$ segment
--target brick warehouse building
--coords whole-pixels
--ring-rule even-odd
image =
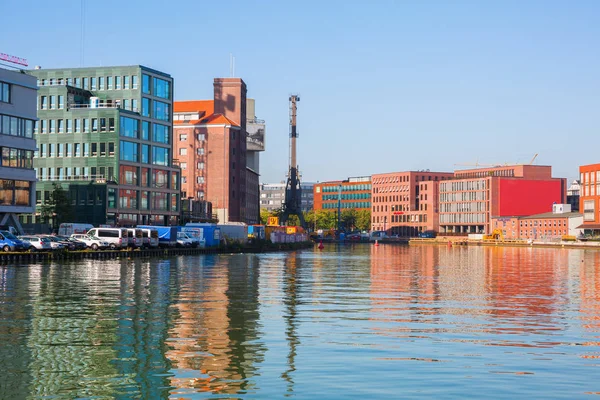
[[[442,172],[418,171],[401,172],[377,174],[372,176],[372,205],[371,226],[372,230],[386,231],[390,235],[398,235],[404,237],[413,237],[426,230],[438,230],[438,191],[440,182],[454,177],[454,173]]]
[[[371,176],[364,177],[351,177],[346,180],[340,181],[331,181],[313,184],[313,207],[315,211],[320,210],[337,210],[338,204],[338,197],[340,197],[340,188],[341,190],[341,209],[371,209]]]
[[[583,223],[583,215],[577,212],[572,212],[570,204],[553,204],[550,212],[521,217],[492,217],[492,230],[500,229],[504,239],[521,239],[546,240],[559,239],[563,236],[567,235],[576,237],[580,235],[582,230],[578,228]]]
[[[469,233],[488,233],[492,232],[491,221],[492,217],[512,217],[527,216],[547,212],[554,203],[561,204],[566,203],[566,178],[551,178],[551,166],[525,165],[511,165],[476,169],[455,171],[453,180],[440,183],[439,190],[439,232],[465,235]]]
[[[182,172],[182,197],[209,201],[220,222],[247,222],[258,219],[258,201],[259,195],[258,172],[249,170],[246,165],[246,120],[246,85],[241,78],[214,78],[214,100],[176,101],[174,105],[174,157],[179,161]],[[247,215],[246,199],[249,191],[257,203],[255,209],[256,216]],[[253,183],[248,187],[247,182]]]

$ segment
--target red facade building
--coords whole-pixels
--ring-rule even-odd
[[[240,78],[215,78],[214,83],[214,100],[186,101],[174,101],[174,158],[179,161],[182,172],[182,198],[190,198],[210,201],[220,223],[233,222],[247,222],[246,197],[248,173],[246,166],[246,85]],[[258,184],[255,191],[258,200]],[[257,178],[252,182],[259,182]]]
[[[387,235],[397,235],[403,237],[413,237],[427,230],[438,230],[438,191],[440,182],[453,178],[454,174],[445,172],[414,171],[377,174],[372,176],[372,196],[371,229],[375,231],[385,231]]]
[[[493,230],[491,224],[492,217],[520,217],[543,213],[551,209],[553,204],[564,204],[566,200],[566,178],[551,178],[551,166],[525,165],[512,165],[476,169],[455,171],[453,180],[441,183],[439,193],[439,232],[455,234],[482,233],[489,233]]]

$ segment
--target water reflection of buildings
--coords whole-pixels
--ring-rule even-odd
[[[123,261],[98,262],[85,261],[60,265],[56,264],[12,269],[2,287],[1,295],[11,299],[7,303],[16,302],[14,311],[4,314],[7,309],[3,303],[0,335],[14,338],[19,344],[0,347],[2,358],[1,369],[13,370],[16,378],[0,390],[0,398],[51,397],[95,397],[110,398],[114,397],[159,398],[168,396],[168,382],[165,378],[168,367],[164,354],[164,342],[166,338],[169,300],[167,295],[169,283],[168,264],[156,267],[137,260],[135,262]],[[2,374],[1,380],[5,382],[10,373]]]
[[[397,332],[416,330],[424,328],[410,323],[434,323],[426,330],[471,328],[477,331],[489,329],[495,333],[508,330],[519,332],[554,329],[564,329],[555,321],[557,309],[568,296],[569,288],[569,250],[498,247],[396,246],[371,247],[371,301],[377,314],[385,321],[404,322],[405,326],[393,325]],[[464,316],[477,318],[453,319],[449,316]]]
[[[580,255],[579,269],[580,287],[580,316],[583,328],[592,334],[594,340],[584,341],[582,344],[586,346],[590,346],[590,350],[580,357],[587,359],[600,359],[600,342],[597,337],[600,331],[600,253],[593,251]]]
[[[178,264],[181,286],[181,290],[176,306],[178,317],[170,332],[170,350],[166,355],[172,361],[175,375],[171,380],[171,384],[176,387],[217,394],[234,394],[252,391],[253,382],[250,378],[256,374],[257,364],[262,361],[265,349],[257,340],[260,336],[258,291],[259,271],[257,258],[244,255],[237,256],[213,258],[211,263],[205,263],[199,258],[185,258]],[[173,394],[184,394],[188,391],[182,389]]]

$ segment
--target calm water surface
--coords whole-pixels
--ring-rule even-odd
[[[549,249],[458,247],[420,247],[355,245],[289,253],[180,257],[157,260],[89,261],[75,263],[0,267],[0,399],[67,398],[355,398],[359,399],[428,397],[453,398],[582,398],[600,394],[600,252]]]

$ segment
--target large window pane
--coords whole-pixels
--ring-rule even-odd
[[[136,162],[138,161],[138,145],[139,144],[125,141],[120,141],[120,160]]]
[[[168,148],[153,146],[152,149],[152,164],[159,165],[168,166],[170,163],[170,152]]]
[[[153,118],[165,121],[169,121],[170,119],[170,106],[169,104],[154,100],[153,103]]]
[[[142,76],[142,92],[145,94],[150,94],[150,78],[148,75],[144,74]]]
[[[146,117],[150,117],[150,100],[147,98],[142,98],[142,116]]]
[[[126,117],[121,117],[120,121],[120,135],[122,136],[134,138],[138,138],[139,124],[138,120]]]
[[[153,82],[154,96],[163,98],[168,99],[170,98],[170,82],[159,78],[154,77]]]
[[[169,144],[170,142],[169,127],[164,125],[158,124],[153,124],[153,134],[152,141],[160,143]]]

